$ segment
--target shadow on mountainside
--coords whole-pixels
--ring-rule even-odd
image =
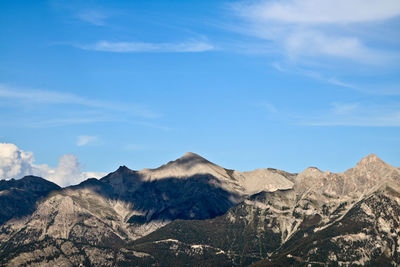
[[[0,181],[0,225],[13,218],[19,218],[30,215],[36,210],[37,201],[49,195],[53,191],[60,191],[88,189],[106,199],[123,201],[130,204],[135,211],[139,211],[143,215],[134,215],[128,219],[128,223],[141,224],[156,220],[170,220],[181,219],[185,220],[214,218],[227,212],[229,208],[237,204],[242,199],[239,194],[223,189],[220,181],[215,177],[209,174],[198,174],[188,177],[182,178],[170,177],[149,181],[140,172],[134,171],[122,166],[116,171],[111,173],[99,180],[94,178],[87,179],[78,185],[63,188],[40,177],[28,176],[18,180]],[[192,164],[193,160],[185,162],[185,164]]]
[[[196,154],[189,152],[183,156],[175,160],[169,162],[153,170],[159,170],[164,168],[167,166],[172,164],[179,165],[179,167],[183,169],[188,170],[195,166],[195,165],[202,164],[210,164],[214,165],[213,163],[202,157]],[[126,166],[121,166],[124,167]]]
[[[110,174],[99,180],[95,179],[89,179],[76,186],[69,187],[70,190],[79,190],[84,188],[89,189],[98,194],[108,199],[119,200],[132,204],[132,208],[136,211],[140,211],[143,215],[134,215],[128,221],[129,223],[140,224],[156,220],[170,220],[181,219],[186,220],[214,218],[227,212],[229,208],[235,205],[241,200],[241,196],[235,193],[223,189],[219,180],[213,176],[208,174],[201,174],[195,175],[185,178],[167,177],[162,179],[150,181],[144,181],[139,173],[128,169],[123,166],[115,172]]]
[[[32,214],[35,210],[37,201],[47,196],[52,191],[61,189],[59,186],[42,178],[34,176],[26,176],[23,178],[18,180],[12,179],[8,181],[4,180],[0,180],[0,225],[13,218],[20,218]]]

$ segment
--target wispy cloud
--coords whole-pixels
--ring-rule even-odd
[[[400,15],[400,3],[396,0],[384,0],[380,1],[366,0],[328,0],[324,1],[312,0],[295,0],[285,1],[281,0],[273,1],[263,0],[259,1],[240,1],[231,6],[236,15],[240,17],[244,24],[240,27],[243,34],[249,34],[268,41],[270,45],[279,49],[292,62],[300,62],[306,58],[310,58],[320,61],[322,56],[328,58],[346,60],[367,64],[383,64],[396,62],[399,57],[399,51],[391,51],[376,45],[380,40],[372,35],[366,36],[365,31],[361,30],[364,25],[379,22],[377,27],[390,28],[384,22]],[[399,34],[397,27],[392,27],[393,34]]]
[[[383,104],[369,103],[341,103],[335,102],[331,104],[331,110],[327,112],[320,111],[318,115],[311,115],[300,118],[298,122],[302,125],[315,126],[348,126],[371,127],[400,127],[400,103]]]
[[[99,141],[99,138],[96,136],[84,135],[80,135],[82,136],[78,136],[77,141],[77,146],[86,146],[86,145],[95,143]]]
[[[129,124],[166,131],[172,130],[164,125],[160,124],[161,114],[152,110],[147,105],[133,104],[128,101],[122,102],[105,101],[92,99],[74,94],[39,90],[27,90],[0,84],[0,105],[7,108],[7,112],[0,113],[0,119],[3,120],[3,126],[30,128],[40,128],[59,127],[78,124],[109,123]]]
[[[308,77],[321,82],[331,84],[336,86],[350,89],[366,94],[373,95],[392,96],[396,96],[400,95],[400,84],[383,82],[355,83],[348,82],[338,78],[324,73],[323,71],[314,69],[306,68],[288,64],[283,64],[279,62],[274,62],[270,65],[277,70],[284,73],[288,73],[300,75]]]
[[[333,110],[332,108],[333,113],[341,115],[347,114],[354,111],[359,107],[359,103],[340,103],[334,102],[333,104],[332,102]]]
[[[40,103],[51,104],[63,104],[78,105],[87,107],[96,108],[115,111],[126,112],[134,116],[146,118],[154,118],[160,115],[154,112],[143,106],[139,105],[132,104],[116,103],[105,101],[91,99],[87,98],[77,95],[73,94],[56,92],[40,90],[30,90],[22,89],[0,84],[0,98],[16,99],[22,101],[40,104]]]
[[[266,110],[270,113],[276,113],[278,112],[276,106],[268,102],[261,102],[263,103],[259,103],[258,106],[264,109],[265,110]]]
[[[91,9],[87,9],[89,10],[83,10],[79,12],[78,11],[77,17],[81,20],[96,26],[103,26],[105,25],[105,21],[109,16],[109,14],[107,14],[104,12],[97,10]]]
[[[203,41],[190,41],[175,43],[157,43],[135,42],[121,42],[99,41],[93,44],[75,45],[77,47],[86,50],[90,50],[107,52],[124,53],[137,53],[141,52],[164,53],[189,53],[204,52],[214,50],[214,46],[207,42]]]
[[[21,124],[20,122],[19,125],[23,125],[25,127],[36,128],[53,127],[73,125],[82,124],[94,123],[109,122],[115,122],[119,120],[114,117],[110,116],[99,115],[97,116],[79,116],[81,117],[73,116],[67,116],[61,117],[57,116],[57,118],[51,119],[35,118],[37,119],[30,118],[30,121],[25,121]]]
[[[330,77],[332,78],[327,78],[327,82],[332,83],[330,84],[336,85],[342,87],[358,90],[360,89],[355,85],[342,81],[334,77]]]
[[[352,36],[329,35],[325,33],[314,30],[304,30],[302,31],[294,32],[285,38],[284,42],[284,46],[287,56],[292,60],[296,60],[300,57],[316,57],[322,55],[327,57],[338,58],[347,60],[351,60],[362,63],[375,64],[380,64],[388,62],[391,60],[391,55],[386,52],[367,47],[359,38]]]
[[[243,3],[238,5],[244,10],[260,20],[275,20],[290,23],[314,24],[329,23],[341,23],[368,22],[389,19],[400,15],[400,3],[396,0],[382,0],[378,1],[372,0],[329,0],[325,1],[313,0],[291,0],[287,1],[264,1],[252,2],[248,5]]]

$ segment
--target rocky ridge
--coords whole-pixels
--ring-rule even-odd
[[[31,214],[12,218],[0,227],[0,264],[5,265],[37,264],[41,265],[61,263],[67,266],[83,265],[121,265],[126,264],[167,266],[174,262],[189,266],[196,262],[201,266],[231,266],[252,264],[278,266],[331,263],[336,264],[370,264],[377,260],[381,263],[396,265],[400,263],[400,241],[398,237],[400,233],[400,171],[372,154],[364,158],[353,168],[341,173],[322,172],[316,168],[309,168],[296,175],[273,169],[261,169],[250,172],[240,172],[222,168],[193,153],[187,153],[182,157],[156,169],[131,170],[123,166],[99,180],[90,179],[78,185],[62,189],[54,188],[51,193],[39,199]],[[98,262],[99,256],[103,258],[103,262]]]

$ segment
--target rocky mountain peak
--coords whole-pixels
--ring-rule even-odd
[[[112,177],[127,176],[133,175],[137,173],[137,171],[130,169],[124,165],[122,165],[115,171],[110,173],[101,179],[108,177]]]
[[[260,169],[244,172],[223,168],[194,153],[189,153],[158,168],[136,171],[123,166],[99,180],[91,178],[78,185],[62,189],[39,177],[29,176],[19,180],[0,181],[0,266],[32,265],[71,266],[87,265],[146,266],[174,266],[177,262],[181,265],[190,266],[197,262],[205,266],[247,266],[260,259],[259,266],[288,266],[305,264],[335,265],[339,260],[345,265],[355,264],[373,266],[399,265],[398,248],[400,232],[400,209],[398,198],[400,191],[400,171],[372,154],[364,158],[353,168],[343,173],[323,172],[312,166],[297,175],[274,169]]]
[[[204,158],[199,155],[195,153],[191,152],[187,152],[181,157],[184,158]]]
[[[323,172],[316,167],[311,166],[311,167],[306,168],[302,173],[305,173],[310,174],[312,173],[319,174]]]
[[[325,174],[322,171],[315,167],[308,167],[303,171],[299,173],[295,179],[295,185],[294,187],[296,191],[301,192],[305,191],[311,188],[315,188],[315,189],[319,190],[323,187]]]
[[[296,181],[299,181],[304,179],[305,177],[308,181],[310,177],[316,178],[317,177],[321,177],[322,173],[323,175],[324,173],[316,167],[308,167],[297,175]]]
[[[187,171],[194,168],[198,170],[202,169],[207,168],[208,165],[215,165],[206,159],[197,154],[191,152],[187,152],[181,157],[175,160],[169,162],[155,169],[145,169],[141,171],[150,172],[157,172],[169,170],[173,169],[173,170],[177,171],[179,170],[183,172]]]
[[[14,217],[21,218],[33,212],[36,206],[36,201],[48,195],[50,192],[61,189],[58,185],[39,177],[30,175],[17,180],[13,179],[8,181],[4,180],[0,180],[0,225],[6,221]]]
[[[31,175],[29,175],[19,179],[12,179],[8,181],[4,180],[0,181],[0,190],[2,190],[14,188],[25,190],[34,191],[48,191],[60,189],[61,188],[57,185],[43,178]]]
[[[398,170],[394,167],[380,159],[379,157],[374,154],[369,154],[358,162],[356,166],[346,171],[345,174],[349,174],[359,176],[367,177],[376,180],[376,179],[381,180],[388,175],[394,172],[398,174]]]
[[[375,165],[373,166],[381,165],[379,166],[385,165],[387,164],[376,155],[372,153],[370,154],[366,156],[358,162],[355,168],[362,168],[369,167]]]
[[[136,182],[134,183],[139,182],[140,179],[137,171],[129,169],[129,168],[124,165],[119,167],[116,171],[110,173],[104,177],[100,179],[100,181],[113,184],[113,185],[118,184],[121,186],[125,186],[124,184],[130,181],[134,180]]]
[[[203,174],[210,174],[216,177],[220,177],[221,173],[226,174],[223,168],[218,166],[197,154],[190,152],[188,152],[181,157],[175,160],[169,162],[155,169],[144,169],[139,172],[147,180],[155,180],[174,177],[175,178],[189,177],[194,175]]]
[[[295,187],[298,192],[302,192],[310,189],[311,187],[315,192],[322,193],[327,193],[339,195],[345,195],[357,193],[362,193],[377,185],[388,177],[394,177],[393,173],[397,171],[390,165],[381,160],[379,157],[374,154],[369,154],[358,162],[356,166],[342,173],[323,172],[314,167],[310,167],[299,174],[296,178],[296,183]]]
[[[124,165],[120,166],[116,171],[116,172],[121,173],[131,172],[132,170],[127,167]]]
[[[187,152],[181,157],[179,158],[174,162],[186,164],[187,163],[211,163],[206,159],[197,154],[191,152]]]

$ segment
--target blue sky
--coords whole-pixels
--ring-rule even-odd
[[[310,166],[318,166],[321,170],[344,171],[370,152],[396,166],[400,165],[400,2],[396,0],[356,0],[348,1],[286,0],[260,1],[0,1],[0,142],[15,144],[18,150],[32,153],[28,164],[45,165],[54,171],[63,155],[73,155],[82,171],[109,172],[123,164],[133,169],[158,166],[189,151],[195,152],[224,167],[242,170],[271,167],[298,172]],[[0,167],[9,168],[12,161],[4,156]]]

